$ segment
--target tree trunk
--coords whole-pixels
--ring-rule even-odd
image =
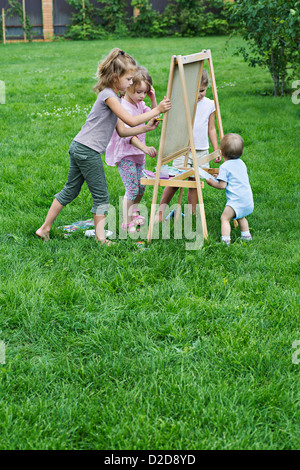
[[[282,98],[284,94],[285,84],[285,78],[286,77],[282,76],[281,81],[281,96]]]
[[[274,96],[276,96],[277,97],[279,93],[279,78],[278,73],[276,70],[274,62],[274,56],[272,51],[271,56],[271,70],[270,70],[273,81],[274,91]]]
[[[281,97],[283,97],[285,86],[285,72],[287,71],[283,70],[281,76]],[[285,47],[281,46],[280,54],[281,58],[283,57],[284,53],[284,48]]]

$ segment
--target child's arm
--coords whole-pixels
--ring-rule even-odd
[[[123,122],[119,119],[118,119],[116,127],[117,132],[120,137],[127,137],[134,136],[148,132],[156,129],[159,123],[160,122],[152,119],[145,125],[143,126],[130,127],[126,127]]]
[[[155,107],[150,111],[134,116],[130,115],[124,108],[121,104],[118,99],[114,97],[111,97],[106,100],[106,103],[115,114],[124,122],[131,127],[134,127],[144,123],[159,115],[160,113],[164,113],[168,111],[171,107],[171,101],[165,97],[159,104],[159,105]]]
[[[217,182],[216,182],[210,178],[206,180],[207,184],[217,189],[219,189],[221,190],[226,188],[228,182],[220,180]]]
[[[218,143],[217,134],[215,126],[215,112],[214,112],[210,114],[208,124],[208,135],[214,151],[218,149],[219,148]],[[220,156],[217,158],[216,158],[215,162],[218,163],[220,162],[222,157]]]
[[[155,147],[149,147],[143,144],[138,138],[134,136],[130,141],[130,144],[139,149],[144,153],[148,155],[152,158],[156,157],[157,153]]]

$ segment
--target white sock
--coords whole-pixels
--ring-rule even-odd
[[[243,231],[245,232],[241,231],[241,236],[244,237],[249,237],[250,235],[250,231],[249,230],[247,231]]]
[[[222,236],[221,239],[222,237],[222,242],[224,242],[228,244],[230,244],[231,238],[230,236]]]

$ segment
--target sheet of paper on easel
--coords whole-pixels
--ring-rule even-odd
[[[199,174],[202,179],[212,179],[213,181],[218,182],[218,180],[212,175],[201,168],[199,168]]]

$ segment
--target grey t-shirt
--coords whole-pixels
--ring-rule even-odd
[[[89,114],[85,123],[82,127],[79,133],[75,136],[74,140],[102,154],[104,153],[116,126],[118,117],[111,110],[106,104],[106,98],[115,97],[121,102],[121,98],[110,88],[104,88],[99,94]]]

